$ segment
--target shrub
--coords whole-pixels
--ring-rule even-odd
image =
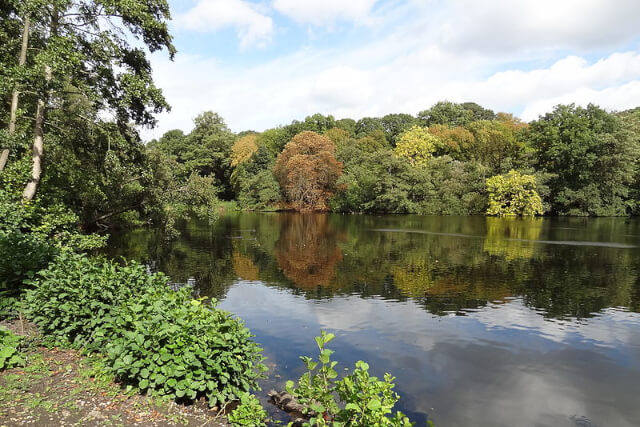
[[[211,405],[236,399],[251,388],[257,388],[256,380],[266,368],[262,364],[261,348],[251,340],[250,331],[239,321],[226,312],[192,299],[187,288],[174,292],[167,285],[167,278],[161,274],[148,275],[143,266],[135,263],[123,267],[111,261],[80,255],[65,251],[34,281],[35,287],[26,294],[27,314],[54,343],[67,344],[89,351],[105,352],[107,365],[121,381],[135,385],[144,390],[151,389],[174,398],[194,399],[199,396],[207,397]]]
[[[27,314],[39,327],[43,334],[57,344],[70,344],[76,348],[98,349],[102,346],[106,337],[95,335],[96,329],[103,329],[104,325],[112,322],[119,314],[119,304],[127,302],[148,288],[166,288],[167,278],[160,274],[148,275],[144,267],[135,263],[123,267],[111,261],[92,258],[64,250],[46,269],[38,273],[38,278],[32,282],[36,286],[27,292],[26,297]]]
[[[359,427],[380,426],[413,426],[406,416],[399,411],[392,414],[392,410],[399,397],[394,391],[394,378],[386,373],[383,381],[371,376],[368,371],[369,367],[364,361],[358,361],[353,372],[337,381],[338,374],[335,368],[337,362],[331,360],[332,350],[326,348],[326,344],[335,338],[333,334],[322,331],[321,336],[315,338],[320,353],[317,362],[309,357],[301,357],[307,370],[298,381],[297,387],[293,381],[288,381],[286,387],[288,392],[296,397],[302,405],[307,406],[310,419],[304,426],[322,426],[335,425]],[[339,402],[335,400],[336,393],[339,398]]]
[[[106,238],[95,235],[82,235],[76,230],[77,216],[67,209],[60,205],[44,207],[37,201],[23,203],[19,196],[15,196],[4,190],[0,190],[0,254],[0,292],[4,291],[8,294],[16,294],[22,291],[23,281],[34,278],[36,272],[46,267],[63,246],[67,246],[77,250],[92,249],[103,245]]]
[[[4,327],[0,327],[0,371],[24,364],[24,359],[20,353],[19,348],[22,338],[14,334]]]
[[[227,417],[232,426],[249,426],[253,427],[260,426],[264,426],[267,418],[267,414],[257,398],[253,395],[249,393],[245,393],[240,396],[240,404],[232,412],[227,415]]]
[[[206,396],[210,405],[235,399],[252,388],[257,388],[257,379],[266,368],[262,365],[261,349],[251,338],[250,331],[239,321],[226,312],[192,299],[186,287],[176,292],[161,288],[147,291],[135,300],[122,304],[118,314],[101,334],[113,337],[106,347],[107,357],[115,373],[121,380],[136,384],[141,389],[152,389],[174,398],[184,398],[192,400],[199,396]]]

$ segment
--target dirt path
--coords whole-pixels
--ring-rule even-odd
[[[202,402],[187,406],[177,404],[167,399],[137,395],[133,392],[127,394],[94,360],[81,357],[76,351],[38,348],[29,354],[27,366],[21,368],[11,369],[0,373],[0,426],[173,426],[177,425],[219,427],[228,425]]]

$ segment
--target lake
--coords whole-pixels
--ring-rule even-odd
[[[338,335],[330,345],[340,368],[352,367],[357,359],[368,361],[374,374],[393,373],[401,399],[397,407],[423,426],[428,417],[438,426],[640,426],[640,220],[619,218],[572,218],[508,219],[477,217],[446,217],[271,213],[232,213],[212,225],[196,221],[185,224],[180,238],[167,244],[159,233],[148,230],[136,230],[111,236],[109,255],[131,257],[147,264],[152,271],[166,272],[174,282],[192,285],[197,294],[218,299],[220,307],[244,319],[268,357],[269,379],[263,382],[263,396],[270,388],[283,389],[285,380],[296,378],[304,371],[298,355],[316,356],[314,338],[323,329]]]

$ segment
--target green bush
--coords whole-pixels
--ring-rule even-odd
[[[105,352],[108,365],[119,379],[142,389],[150,389],[175,398],[195,399],[200,396],[207,397],[211,405],[236,399],[251,388],[257,388],[256,381],[263,370],[261,350],[243,324],[226,312],[192,298],[187,288],[174,292],[167,285],[167,278],[161,274],[148,275],[143,266],[135,263],[125,266],[106,260],[64,251],[32,283],[36,286],[26,294],[27,315],[39,326],[44,335],[57,344],[67,344],[89,351]]]
[[[171,397],[192,400],[204,395],[211,405],[236,399],[245,392],[257,387],[257,379],[266,368],[262,364],[261,348],[251,338],[250,331],[239,321],[226,312],[191,298],[188,288],[176,292],[166,289],[151,289],[137,298],[121,305],[119,313],[108,327],[113,330],[98,332],[112,337],[106,347],[107,357],[116,375],[123,381],[135,384],[141,389],[151,389]]]
[[[24,364],[24,359],[21,354],[19,348],[22,338],[14,334],[4,327],[0,327],[0,371]]]
[[[22,290],[24,281],[34,278],[36,272],[46,267],[63,246],[78,250],[94,249],[104,244],[106,238],[96,235],[81,235],[76,228],[78,221],[77,216],[61,205],[56,205],[44,207],[37,201],[24,203],[19,196],[12,195],[9,191],[0,190],[0,254],[0,292],[7,291],[16,294]]]
[[[309,357],[301,357],[307,370],[296,383],[288,381],[286,387],[287,391],[297,398],[299,402],[308,408],[309,421],[304,426],[345,426],[358,427],[381,426],[397,427],[414,426],[401,411],[391,412],[399,397],[394,391],[393,377],[386,373],[383,381],[371,376],[368,371],[369,367],[364,361],[358,361],[352,373],[337,381],[338,374],[335,368],[337,362],[331,360],[332,350],[325,348],[326,344],[335,338],[333,334],[322,331],[321,336],[315,338],[320,353],[317,362]],[[335,401],[337,395],[340,401]]]
[[[104,335],[105,325],[113,322],[115,317],[119,316],[120,304],[129,302],[148,288],[166,288],[167,278],[161,274],[149,275],[143,266],[135,263],[123,267],[111,261],[92,258],[64,250],[46,269],[38,273],[38,277],[32,283],[35,287],[26,293],[26,314],[40,329],[43,334],[57,344],[71,344],[74,348],[100,349],[108,337]],[[99,329],[102,334],[95,334]]]
[[[251,427],[264,426],[268,415],[254,394],[245,393],[240,396],[240,403],[232,412],[227,415],[228,420],[233,427],[247,426]]]

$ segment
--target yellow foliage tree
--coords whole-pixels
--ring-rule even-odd
[[[432,134],[425,128],[414,126],[402,133],[398,138],[394,152],[397,157],[406,159],[414,166],[423,166],[431,159],[439,141],[437,137]]]
[[[249,134],[240,138],[236,141],[232,147],[231,160],[231,166],[234,167],[250,159],[253,154],[258,150],[257,142],[257,134]]]
[[[507,175],[497,175],[487,179],[486,184],[489,197],[489,206],[487,210],[487,215],[506,216],[531,216],[543,213],[542,201],[536,189],[536,181],[534,175],[524,175],[512,169]]]

